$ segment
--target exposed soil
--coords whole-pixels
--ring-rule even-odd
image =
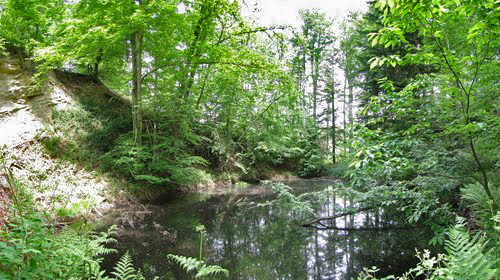
[[[42,144],[46,133],[52,127],[52,114],[54,110],[63,110],[78,106],[80,95],[87,94],[98,96],[107,102],[113,94],[102,85],[84,75],[54,71],[50,73],[46,85],[38,91],[32,89],[30,85],[32,73],[24,69],[19,58],[13,57],[0,58],[0,146],[5,148],[7,155],[7,164],[14,162],[17,167],[12,170],[15,177],[32,197],[34,203],[38,210],[52,213],[59,220],[71,219],[81,216],[101,216],[102,212],[110,208],[113,197],[110,193],[110,185],[106,177],[99,176],[96,172],[91,172],[74,163],[49,156]],[[11,203],[9,196],[9,190],[6,186],[0,170],[0,225],[5,223],[10,211]]]
[[[5,186],[1,185],[0,186],[0,230],[4,227],[7,222],[8,217],[10,212],[11,202],[10,198],[9,191]]]

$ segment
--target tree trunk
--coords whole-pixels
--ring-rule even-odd
[[[329,111],[330,113],[331,108],[329,103],[327,103],[327,107],[326,116],[327,114],[326,121],[326,127],[327,131],[326,136],[326,150],[328,151],[330,148],[330,133],[327,132],[330,130],[330,116],[328,116]]]
[[[332,83],[331,88],[332,86],[331,97],[332,118],[332,133],[331,137],[332,139],[332,160],[335,165],[336,161],[336,124],[335,109],[336,111],[335,104],[335,76],[334,67],[332,67]]]
[[[302,58],[301,62],[302,67],[301,71],[301,85],[300,89],[302,94],[303,100],[303,107],[304,115],[307,115],[308,111],[307,97],[305,88],[306,72],[306,49],[307,48],[303,47],[302,54]]]
[[[141,74],[142,66],[142,44],[143,36],[141,31],[136,31],[131,34],[132,69],[132,115],[133,127],[134,141],[136,145],[142,145],[142,72]]]
[[[313,54],[311,57],[311,69],[312,73],[313,93],[313,118],[315,122],[316,124],[317,122],[317,82],[318,78],[317,73],[317,62]]]
[[[344,80],[343,99],[343,132],[344,148],[343,146],[344,154],[344,158],[347,158],[347,144],[348,146],[347,137],[347,120],[346,118],[347,114],[346,110],[347,110],[346,106],[347,86],[347,78],[348,77],[344,76]]]
[[[99,72],[99,67],[101,60],[102,62],[103,49],[101,48],[99,48],[97,58],[96,56],[96,61],[95,61],[92,73],[93,78],[97,81]]]
[[[349,85],[349,94],[348,98],[349,102],[348,107],[349,107],[348,111],[349,117],[349,153],[352,153],[352,146],[351,142],[353,137],[353,131],[352,126],[354,122],[353,117],[353,91],[352,80],[350,80],[348,81]]]

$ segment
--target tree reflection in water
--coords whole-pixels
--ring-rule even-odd
[[[208,263],[217,264],[229,270],[231,279],[349,279],[358,275],[364,267],[376,266],[380,268],[379,276],[402,273],[416,264],[415,248],[424,249],[432,234],[427,228],[387,229],[396,227],[407,226],[401,216],[387,208],[339,218],[333,221],[331,226],[342,228],[356,228],[360,230],[320,230],[302,227],[299,222],[305,222],[296,219],[284,209],[278,209],[276,205],[255,207],[255,203],[263,203],[274,198],[271,193],[232,189],[224,194],[203,195],[195,193],[188,195],[172,204],[159,207],[152,216],[150,223],[162,224],[162,228],[179,231],[177,243],[169,245],[154,241],[161,238],[153,231],[141,238],[122,239],[122,250],[129,250],[146,269],[145,273],[153,272],[157,275],[167,270],[174,271],[178,279],[187,279],[185,274],[159,257],[169,253],[196,256],[196,235],[189,232],[194,224],[201,223],[207,227],[205,252]],[[318,190],[332,184],[330,180],[295,180],[287,182],[298,193]],[[317,214],[323,216],[334,215],[335,207],[345,207],[349,205],[348,201],[331,195],[323,205],[315,206]],[[145,253],[142,244],[155,244],[153,252]],[[243,198],[248,203],[238,204]],[[188,246],[181,244],[193,244]]]
[[[424,228],[398,229],[387,229],[397,227],[406,226],[401,218],[395,213],[382,209],[343,217],[333,221],[333,226],[341,228],[356,228],[360,230],[319,230],[302,228],[298,222],[290,219],[289,215],[279,215],[274,206],[264,206],[248,210],[239,209],[224,219],[213,223],[208,241],[212,248],[211,261],[222,265],[230,270],[232,279],[349,279],[358,275],[364,267],[378,266],[381,270],[378,275],[401,274],[416,263],[415,248],[424,248],[431,233]],[[349,202],[337,197],[331,196],[326,204],[315,209],[323,216],[334,215],[335,205],[342,207],[348,206]],[[252,199],[265,201],[269,197],[260,197]],[[325,182],[315,183],[320,187]]]

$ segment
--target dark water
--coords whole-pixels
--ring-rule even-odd
[[[415,248],[422,249],[427,247],[427,241],[432,237],[430,231],[424,228],[407,228],[401,216],[389,209],[367,212],[340,218],[330,225],[340,228],[355,228],[360,230],[319,230],[311,228],[304,228],[300,224],[311,219],[291,214],[278,205],[256,206],[257,204],[272,200],[276,197],[266,186],[251,186],[244,189],[229,188],[215,192],[205,192],[189,193],[167,199],[160,204],[148,207],[149,214],[141,216],[143,220],[121,223],[118,249],[122,254],[128,250],[133,257],[135,266],[140,268],[147,277],[157,275],[165,279],[194,279],[193,275],[184,273],[178,266],[167,259],[166,254],[173,254],[196,257],[199,253],[199,237],[194,228],[201,223],[207,230],[203,247],[205,260],[210,264],[217,264],[229,270],[231,279],[349,279],[357,276],[364,267],[377,266],[380,270],[377,276],[381,277],[391,274],[399,275],[416,264]],[[334,182],[330,180],[293,180],[285,182],[297,193],[320,190]],[[315,207],[316,214],[324,216],[334,214],[334,205],[344,206],[350,203],[334,196],[328,197],[327,202]],[[119,256],[110,256],[105,261],[104,266],[110,268]]]

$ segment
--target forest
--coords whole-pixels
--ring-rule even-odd
[[[500,80],[500,2],[493,0],[369,0],[362,9],[347,11],[344,16],[333,16],[318,8],[301,9],[295,15],[298,25],[262,24],[263,2],[255,0],[0,0],[0,243],[0,279],[481,279],[500,279]]]

